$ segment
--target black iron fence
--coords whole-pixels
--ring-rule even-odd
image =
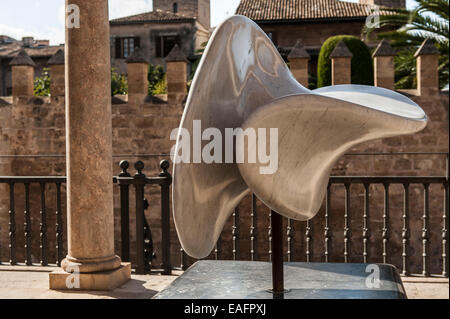
[[[448,231],[449,185],[447,176],[425,177],[368,177],[341,176],[330,178],[325,201],[323,218],[320,225],[313,226],[313,221],[304,222],[301,234],[294,226],[296,222],[289,219],[284,220],[285,230],[286,261],[295,261],[299,260],[320,262],[375,262],[394,263],[401,271],[402,275],[410,275],[412,259],[420,250],[420,270],[419,275],[426,276],[436,275],[448,277]],[[186,256],[178,242],[170,241],[170,234],[175,231],[171,226],[169,190],[172,180],[168,172],[169,161],[161,161],[162,172],[157,177],[148,177],[143,174],[144,164],[140,161],[135,163],[136,174],[132,175],[128,173],[129,163],[123,160],[120,164],[122,171],[114,180],[120,190],[120,238],[121,256],[124,261],[130,261],[130,184],[134,190],[134,205],[136,216],[136,258],[134,266],[136,273],[145,273],[154,268],[162,268],[164,274],[169,274],[174,267],[171,261],[171,251],[180,249],[179,268],[186,269],[194,260]],[[18,264],[16,253],[18,249],[16,239],[16,208],[17,199],[14,194],[14,189],[20,186],[24,188],[24,217],[24,264],[32,265],[31,255],[30,184],[40,185],[40,264],[44,266],[49,265],[48,251],[54,249],[57,266],[65,254],[63,247],[63,236],[65,225],[63,226],[61,188],[66,182],[65,177],[0,177],[0,185],[5,184],[9,186],[9,263],[13,265]],[[262,210],[255,195],[251,195],[250,210],[241,212],[237,207],[230,218],[231,230],[226,228],[209,258],[218,259],[228,258],[232,259],[271,260],[271,227],[269,223],[265,230],[258,221],[262,214],[270,214],[269,208]],[[398,252],[393,249],[391,239],[392,234],[391,223],[392,215],[390,190],[395,186],[402,188],[401,262],[390,261]],[[144,214],[147,204],[144,194],[145,187],[149,185],[159,185],[161,189],[161,225],[148,224]],[[421,215],[420,244],[411,240],[411,199],[417,200],[417,195],[411,195],[410,188],[419,186],[422,190],[423,202]],[[381,186],[384,197],[380,229],[373,229],[370,223],[372,210],[369,203],[370,191],[372,185]],[[336,213],[332,203],[332,188],[339,185],[344,187],[343,206],[343,223],[341,229],[332,223]],[[434,198],[437,194],[430,194],[430,188],[438,185],[443,192],[439,196],[443,198],[442,211],[439,215],[440,223],[430,223],[430,198]],[[151,229],[161,229],[161,247],[162,265],[157,265],[152,262],[154,251]],[[356,211],[351,210],[351,191],[358,186],[363,186],[363,209]],[[56,214],[55,225],[56,243],[54,247],[49,247],[47,242],[48,214]],[[56,209],[50,213],[46,207],[46,187],[53,187],[56,193]],[[378,256],[370,253],[374,231],[381,232],[380,244],[382,248]],[[351,227],[351,220],[357,217],[361,218],[362,223],[358,231]],[[356,244],[356,239],[361,241],[362,251],[357,257],[351,247]],[[430,253],[430,244],[440,246],[441,254]],[[249,245],[243,248],[241,239],[245,232],[249,237]],[[429,267],[432,260],[434,264],[439,264],[440,270],[432,272]],[[317,232],[321,233],[321,245],[313,244]],[[243,220],[249,220],[248,232],[243,230]],[[304,245],[300,251],[297,245],[301,238]],[[261,245],[261,237],[267,238],[266,245]],[[434,221],[437,215],[433,206]]]
[[[36,184],[40,185],[40,224],[39,233],[40,261],[39,265],[44,266],[55,265],[59,266],[66,253],[63,242],[63,237],[66,227],[63,223],[61,187],[66,183],[66,177],[37,177],[0,177],[0,185],[4,184],[9,187],[9,224],[8,235],[9,245],[8,249],[9,261],[0,260],[0,264],[22,265],[33,266],[32,253],[33,245],[36,241],[32,237],[30,186]],[[136,261],[134,267],[136,273],[141,274],[151,271],[154,253],[153,240],[149,224],[145,216],[145,211],[148,207],[148,202],[144,195],[146,185],[159,185],[161,189],[161,217],[162,241],[163,245],[162,254],[163,263],[161,266],[163,274],[170,274],[172,270],[170,255],[170,224],[169,193],[172,177],[168,172],[169,164],[168,160],[163,160],[160,164],[162,171],[157,177],[147,177],[142,172],[145,164],[141,161],[137,161],[134,166],[137,172],[132,176],[128,172],[129,164],[126,160],[119,163],[122,171],[119,175],[113,178],[113,183],[119,185],[120,190],[121,222],[120,232],[121,236],[121,256],[123,261],[130,261],[130,216],[129,211],[130,186],[134,187],[136,220]],[[17,244],[17,217],[16,208],[18,200],[14,191],[23,186],[23,196],[22,200],[24,209],[23,260],[18,260],[17,255],[19,248]],[[49,247],[48,232],[48,218],[50,213],[56,214],[55,223],[56,240],[54,247]],[[56,210],[52,212],[47,211],[46,194],[52,190],[53,185],[56,192]],[[49,261],[49,250],[54,250],[56,260]]]
[[[401,274],[405,276],[410,275],[411,257],[410,251],[421,252],[421,265],[414,265],[422,270],[412,275],[448,277],[448,223],[449,201],[449,186],[447,177],[362,177],[342,176],[330,178],[324,205],[323,223],[314,229],[311,221],[304,222],[304,231],[301,235],[293,226],[294,221],[290,219],[285,219],[285,261],[292,261],[302,260],[308,262],[356,262],[369,263],[373,262],[392,263],[400,269]],[[210,258],[221,260],[226,255],[234,260],[240,260],[243,255],[250,256],[251,261],[264,260],[263,255],[269,257],[265,260],[271,260],[272,254],[271,248],[272,232],[270,222],[265,231],[257,226],[261,217],[270,220],[271,211],[267,208],[258,208],[256,195],[251,195],[251,203],[249,228],[247,232],[250,238],[250,245],[245,245],[249,251],[241,251],[241,237],[244,232],[241,227],[243,214],[237,207],[232,214],[231,230],[223,230],[230,232],[232,244],[228,246],[231,251],[225,252],[223,248],[224,241],[221,235],[214,251]],[[392,262],[393,255],[390,243],[391,234],[390,223],[391,219],[390,200],[390,190],[392,186],[398,184],[403,188],[403,200],[401,238],[401,262],[397,263]],[[382,248],[379,256],[370,255],[371,236],[376,230],[370,229],[371,207],[369,203],[370,185],[380,184],[383,188],[384,198],[382,218],[381,237],[380,244]],[[423,189],[423,209],[421,221],[420,247],[411,247],[410,206],[410,189],[411,185],[420,185]],[[343,227],[339,229],[333,228],[332,220],[334,216],[333,208],[331,204],[332,195],[331,188],[337,185],[341,185],[345,188],[343,223]],[[430,228],[430,185],[437,185],[442,187],[442,195],[443,201],[440,225],[437,229],[435,222]],[[358,257],[351,252],[351,246],[355,244],[353,233],[350,226],[351,219],[355,217],[357,212],[362,217],[362,224],[360,230],[362,251]],[[358,212],[351,211],[350,195],[352,188],[361,184],[364,188],[364,201],[362,211]],[[440,233],[441,252],[438,257],[430,255],[431,234]],[[185,270],[193,261],[181,249],[180,266]],[[440,272],[430,273],[430,263],[432,258],[440,258],[441,262],[434,260],[434,264],[440,264]],[[322,245],[313,245],[314,232],[322,232]],[[261,235],[265,235],[267,250],[260,252],[261,245],[257,244]],[[294,254],[296,242],[303,242],[304,246],[300,254]],[[338,247],[336,252],[332,251],[332,242]],[[314,252],[313,247],[321,247],[320,252]],[[341,243],[336,243],[339,232],[340,236]]]
[[[157,177],[147,177],[141,172],[144,168],[144,164],[141,160],[135,163],[136,174],[132,176],[128,173],[129,163],[123,160],[120,164],[122,171],[114,180],[119,185],[120,189],[121,225],[121,257],[123,261],[130,261],[130,228],[129,224],[130,216],[129,211],[130,205],[129,201],[130,195],[130,185],[134,186],[135,190],[136,234],[136,258],[135,273],[142,274],[151,271],[154,253],[153,240],[151,233],[151,228],[146,220],[144,211],[148,208],[148,202],[144,197],[145,185],[160,185],[161,189],[161,220],[162,264],[161,266],[163,274],[170,274],[172,270],[170,251],[170,193],[170,186],[172,182],[172,176],[168,173],[169,163],[167,160],[162,160],[160,164],[162,171]]]

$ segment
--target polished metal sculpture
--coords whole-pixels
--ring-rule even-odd
[[[278,128],[278,170],[273,174],[260,174],[261,163],[206,163],[193,160],[189,162],[179,162],[180,156],[176,150],[173,177],[173,205],[175,225],[183,248],[188,255],[197,258],[206,257],[212,251],[226,221],[235,207],[251,191],[270,208],[282,215],[297,220],[307,220],[316,216],[324,197],[330,172],[339,157],[356,144],[375,139],[418,132],[426,126],[427,118],[422,109],[408,98],[398,93],[381,88],[355,85],[343,85],[327,87],[312,91],[305,88],[297,82],[269,38],[255,23],[243,16],[233,16],[217,27],[206,49],[194,78],[180,126],[192,134],[196,121],[200,121],[203,128],[217,128],[223,135],[226,128]],[[244,149],[253,148],[247,141]],[[177,145],[183,136],[179,133]],[[202,141],[202,147],[209,141]]]

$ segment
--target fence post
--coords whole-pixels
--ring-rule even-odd
[[[168,171],[170,164],[168,160],[164,160],[159,163],[162,171],[159,175],[161,177],[166,177],[168,181],[161,184],[161,210],[162,244],[162,267],[164,275],[170,275],[172,272],[171,258],[170,251],[171,246],[170,243],[170,201],[169,197],[170,191],[170,186],[172,181],[172,177]]]
[[[167,80],[168,100],[168,104],[179,104],[183,101],[186,96],[187,92],[187,69],[188,61],[178,45],[175,45],[166,58],[167,68],[166,76]]]
[[[121,257],[122,261],[126,262],[130,262],[129,226],[129,184],[122,184],[119,178],[120,193],[120,197],[121,221]],[[122,171],[119,175],[119,177],[132,177],[127,171],[129,167],[129,162],[125,160],[120,162],[120,167]]]
[[[330,55],[332,62],[332,85],[349,84],[351,83],[351,60],[353,55],[342,40],[338,42],[335,48]]]
[[[290,68],[292,73],[298,82],[305,87],[308,88],[308,67],[310,56],[307,52],[302,45],[301,40],[299,40],[289,54],[288,59],[290,63]]]
[[[418,94],[422,96],[427,95],[433,95],[439,93],[439,74],[438,70],[439,64],[439,57],[440,51],[436,47],[431,39],[426,39],[422,44],[415,54],[416,59],[417,77],[417,86]]]
[[[48,64],[50,67],[50,89],[52,100],[56,100],[60,97],[64,97],[65,93],[65,61],[64,50],[60,49],[49,59]]]
[[[145,268],[144,261],[145,260],[144,251],[144,191],[146,176],[141,172],[144,168],[144,163],[141,161],[137,161],[134,166],[137,171],[134,177],[135,196],[136,214],[136,274],[145,274]]]
[[[128,71],[128,94],[129,102],[136,103],[142,103],[148,94],[148,60],[144,53],[144,51],[139,48],[136,48],[132,55],[126,60]]]
[[[14,57],[10,64],[12,68],[12,93],[14,100],[20,97],[27,98],[31,98],[34,94],[34,72],[35,64],[26,52],[25,50],[21,50],[18,55]]]
[[[395,77],[394,66],[394,60],[395,52],[387,41],[384,38],[379,44],[373,54],[374,64],[374,83],[376,87],[381,87],[389,89],[394,90]]]

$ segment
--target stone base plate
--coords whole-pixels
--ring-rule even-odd
[[[317,263],[284,263],[286,293],[280,298],[289,299],[404,299],[406,295],[397,270],[394,266],[382,264],[376,264],[379,268],[380,281],[379,288],[372,288],[367,286],[366,279],[371,275],[371,271],[366,272],[367,264]],[[272,282],[271,275],[271,263],[265,262],[225,261],[199,261],[193,265],[167,288],[153,298],[160,299],[277,299],[281,296],[274,296],[270,291]]]
[[[91,273],[70,274],[61,269],[59,269],[49,274],[49,289],[55,290],[94,291],[110,291],[122,285],[131,279],[131,263],[122,263],[120,267],[111,271]]]

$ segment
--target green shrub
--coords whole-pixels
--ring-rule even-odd
[[[167,83],[165,75],[162,80],[161,80],[155,85],[151,95],[154,95],[167,94]]]
[[[163,67],[159,65],[156,66],[152,64],[149,64],[148,71],[148,94],[151,96],[158,94],[163,94],[167,93],[165,78],[165,73]]]
[[[317,86],[320,87],[331,85],[331,61],[329,57],[339,41],[343,40],[346,45],[353,55],[351,65],[351,80],[352,84],[373,85],[374,83],[373,62],[370,49],[366,45],[366,44],[356,37],[347,35],[343,35],[339,36],[334,36],[327,39],[320,50],[318,62],[318,69],[317,71],[318,75]]]
[[[34,83],[34,95],[37,96],[50,96],[50,80],[49,69],[44,67],[42,77],[36,77]]]
[[[119,94],[123,95],[128,94],[128,85],[127,78],[125,75],[121,75],[117,73],[115,68],[111,68],[111,92],[112,96]]]

